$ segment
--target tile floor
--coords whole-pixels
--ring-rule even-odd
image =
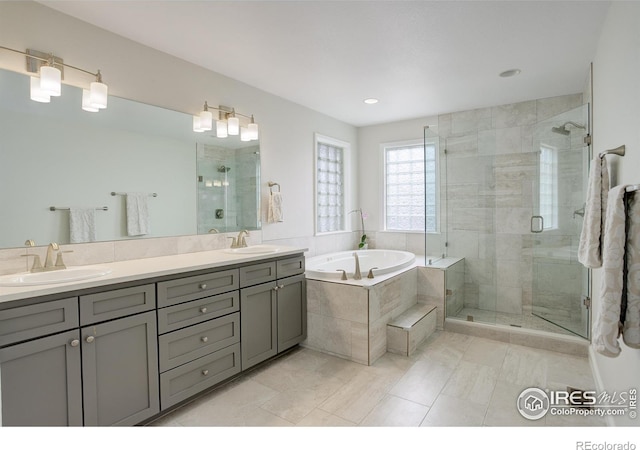
[[[574,416],[547,416],[537,421],[530,421],[521,417],[515,407],[516,398],[525,387],[564,389],[568,386],[586,389],[595,388],[588,359],[439,330],[422,344],[413,356],[407,357],[387,353],[372,366],[365,366],[305,348],[298,348],[153,422],[151,426],[293,426],[306,427],[459,426],[606,426],[602,418]]]

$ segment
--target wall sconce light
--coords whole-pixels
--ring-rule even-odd
[[[27,60],[27,71],[33,73],[38,73],[40,76],[31,76],[30,81],[30,98],[35,101],[43,103],[49,103],[51,97],[61,96],[61,82],[63,78],[62,68],[67,67],[86,73],[95,77],[95,81],[91,83],[89,89],[83,89],[82,104],[82,109],[91,112],[96,112],[107,107],[108,95],[108,86],[102,82],[102,76],[99,70],[95,73],[64,63],[62,59],[49,54],[29,49],[25,52],[2,46],[0,48],[6,50],[20,54],[25,55]]]
[[[258,126],[255,122],[254,116],[244,115],[236,112],[234,108],[225,107],[225,106],[212,107],[205,101],[203,109],[199,114],[193,116],[193,132],[200,132],[208,131],[213,129],[213,115],[209,109],[217,110],[219,113],[218,118],[215,122],[216,136],[219,138],[225,138],[231,135],[240,135],[241,141],[247,141],[258,140]],[[239,115],[249,121],[246,127],[241,127]]]

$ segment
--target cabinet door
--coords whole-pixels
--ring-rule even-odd
[[[0,425],[7,426],[82,426],[82,399],[81,360],[78,329],[66,332],[5,348],[0,350],[0,401],[1,408]]]
[[[82,370],[84,386],[84,426],[122,425],[134,425],[159,412],[158,363],[157,352],[156,314],[154,311],[92,326],[81,328],[82,348]]]
[[[277,315],[275,282],[270,282],[241,290],[240,300],[241,322],[241,353],[242,371],[277,354],[277,331],[276,327]]]
[[[277,324],[278,352],[281,352],[301,342],[306,339],[307,325],[306,294],[306,280],[304,274],[283,279],[277,281],[278,288],[277,293],[277,314],[278,320]]]

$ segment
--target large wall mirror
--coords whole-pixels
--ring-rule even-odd
[[[210,133],[193,133],[191,115],[110,96],[108,108],[96,114],[81,110],[81,89],[63,84],[61,97],[53,98],[47,105],[29,100],[29,76],[0,69],[0,208],[2,215],[0,226],[0,248],[21,247],[27,239],[33,239],[40,246],[54,241],[63,244],[71,243],[68,208],[95,209],[95,241],[188,235],[200,233],[236,231],[243,229],[255,230],[260,228],[260,160],[258,141],[242,142],[236,135],[221,140]],[[148,229],[145,235],[131,236],[127,227],[126,196],[134,193],[147,195]],[[74,233],[73,242],[80,242]]]

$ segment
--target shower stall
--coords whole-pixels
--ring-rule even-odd
[[[464,301],[444,305],[447,319],[487,323],[589,337],[589,271],[577,261],[577,251],[584,213],[588,167],[590,159],[589,104],[582,104],[582,94],[558,98],[526,102],[440,116],[437,130],[440,160],[440,177],[441,241],[427,247],[442,249],[448,257],[465,257]]]

